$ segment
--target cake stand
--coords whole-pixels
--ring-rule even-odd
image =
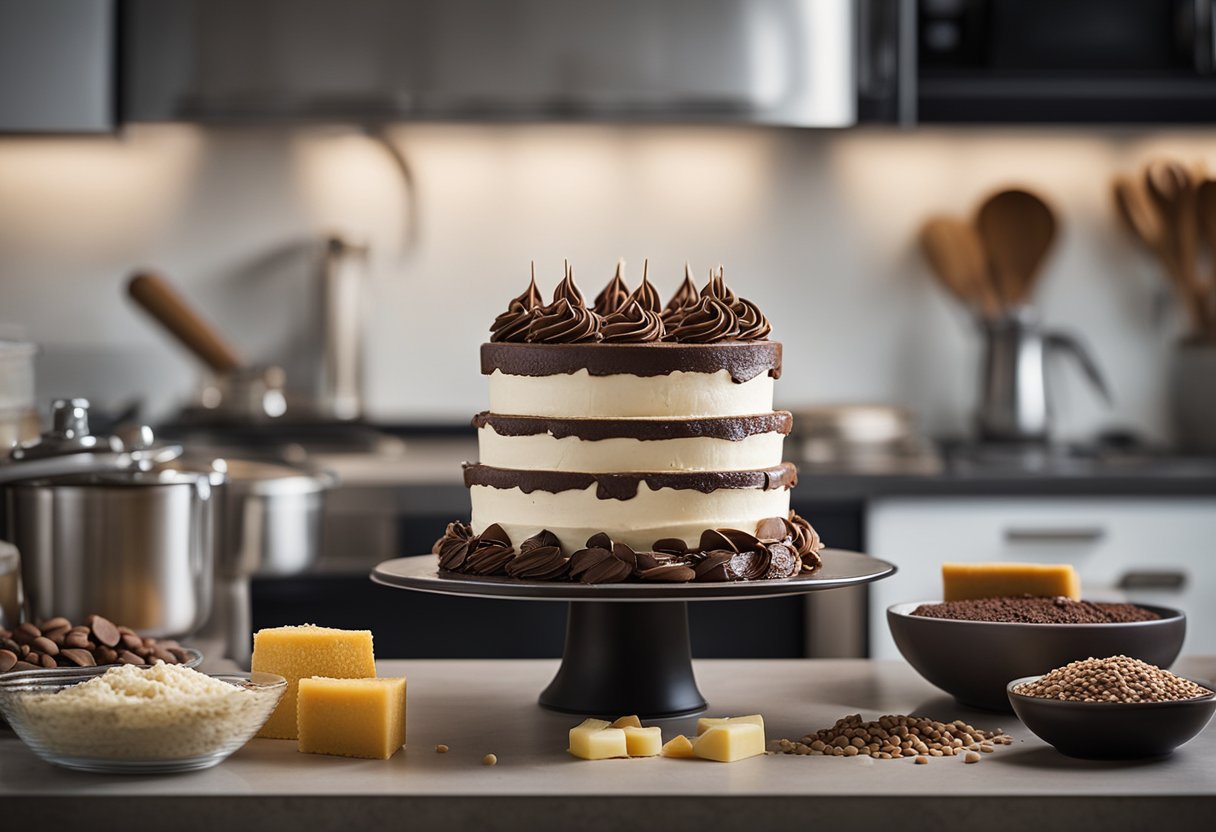
[[[483,598],[569,602],[564,654],[557,675],[539,697],[540,706],[556,711],[613,718],[629,713],[652,719],[683,716],[703,711],[708,705],[698,689],[692,668],[687,603],[696,601],[770,598],[865,584],[894,574],[896,566],[860,553],[829,549],[822,552],[823,564],[816,572],[788,579],[747,582],[689,583],[628,583],[592,585],[563,582],[534,582],[503,578],[470,577],[451,573],[439,574],[435,555],[405,557],[381,562],[370,575],[373,581],[390,587],[441,594]]]

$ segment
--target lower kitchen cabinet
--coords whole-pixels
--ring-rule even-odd
[[[866,536],[871,554],[897,564],[899,573],[873,586],[870,614],[871,654],[879,659],[899,656],[885,622],[885,609],[893,603],[941,599],[940,563],[993,561],[1072,564],[1080,575],[1084,597],[1091,600],[1126,600],[1183,609],[1189,618],[1184,653],[1214,653],[1216,645],[1216,497],[1060,497],[942,497],[924,498],[898,497],[871,501],[866,514]]]
[[[374,632],[376,653],[379,658],[529,658],[561,656],[567,607],[564,603],[505,601],[451,597],[396,590],[374,584],[362,572],[255,579],[252,588],[254,629],[307,622],[342,628],[370,629]],[[824,652],[835,656],[863,649],[865,591],[837,590],[826,593],[750,601],[702,602],[689,604],[693,654],[702,658],[789,658]],[[801,504],[796,508],[813,523],[830,546],[860,549],[861,504],[836,504]],[[427,552],[447,520],[409,516],[399,522],[400,549],[410,552]],[[808,622],[822,622],[812,633]]]

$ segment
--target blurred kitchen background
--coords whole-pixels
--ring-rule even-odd
[[[665,296],[675,289],[687,259],[698,276],[722,262],[729,284],[764,308],[786,353],[777,402],[797,415],[786,453],[803,472],[794,502],[834,547],[862,549],[899,563],[899,576],[865,589],[746,604],[692,604],[694,651],[699,655],[894,655],[879,618],[886,604],[935,595],[941,560],[1073,561],[1094,597],[1123,596],[1185,608],[1193,620],[1187,650],[1216,650],[1216,346],[1194,337],[1159,257],[1129,231],[1111,190],[1117,175],[1141,185],[1146,165],[1174,159],[1198,182],[1216,167],[1216,83],[1212,5],[1188,0],[708,0],[701,2],[130,0],[0,0],[0,337],[35,345],[32,385],[18,386],[47,427],[51,399],[87,397],[95,428],[144,423],[192,453],[266,459],[331,471],[339,483],[325,492],[315,558],[275,574],[250,566],[253,628],[302,621],[375,628],[382,655],[559,655],[564,607],[398,594],[366,580],[378,560],[427,551],[448,520],[469,512],[458,463],[477,454],[469,417],[487,405],[476,352],[493,318],[526,284],[531,260],[546,292],[568,257],[585,292],[597,292],[624,256],[632,283],[649,257],[649,275]],[[923,247],[922,227],[934,215],[971,220],[989,194],[1011,186],[1042,196],[1057,223],[1031,296],[1036,326],[1075,337],[1105,380],[1109,401],[1068,356],[1037,358],[1050,398],[1049,429],[1008,437],[976,432],[981,391],[994,383],[977,317],[945,289]],[[137,270],[155,271],[217,329],[244,364],[282,368],[286,410],[217,411],[215,374],[130,299],[127,283]],[[1199,246],[1197,280],[1210,282],[1211,254]]]

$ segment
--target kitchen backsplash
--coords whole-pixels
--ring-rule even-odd
[[[920,222],[933,212],[968,213],[987,190],[1006,183],[1029,184],[1051,198],[1064,226],[1038,291],[1043,317],[1087,340],[1111,382],[1116,402],[1111,410],[1089,393],[1065,361],[1056,370],[1060,436],[1073,439],[1118,425],[1166,439],[1170,348],[1178,327],[1153,265],[1118,229],[1109,196],[1111,175],[1161,152],[1216,165],[1211,133],[1065,130],[863,130],[828,132],[752,128],[402,125],[387,132],[408,163],[412,187],[384,146],[344,128],[261,131],[138,126],[115,138],[0,139],[0,326],[15,327],[42,346],[39,385],[42,396],[84,394],[115,407],[145,394],[153,413],[163,413],[190,396],[200,376],[197,364],[126,300],[123,287],[131,268],[150,265],[175,282],[252,358],[279,358],[308,337],[321,234],[333,228],[366,239],[373,249],[367,323],[369,412],[382,421],[462,419],[485,405],[476,352],[495,313],[525,285],[531,258],[546,291],[555,284],[568,257],[584,290],[597,291],[622,255],[636,281],[645,256],[662,293],[674,290],[687,257],[700,277],[720,261],[733,288],[761,304],[786,348],[783,405],[892,400],[915,409],[933,433],[965,432],[974,402],[977,340],[972,324],[932,280],[914,242]]]

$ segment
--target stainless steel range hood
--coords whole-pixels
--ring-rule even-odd
[[[241,122],[464,120],[488,121],[587,120],[626,122],[723,122],[815,127],[845,127],[855,122],[854,17],[852,0],[131,0],[123,5],[123,120],[131,121]]]

